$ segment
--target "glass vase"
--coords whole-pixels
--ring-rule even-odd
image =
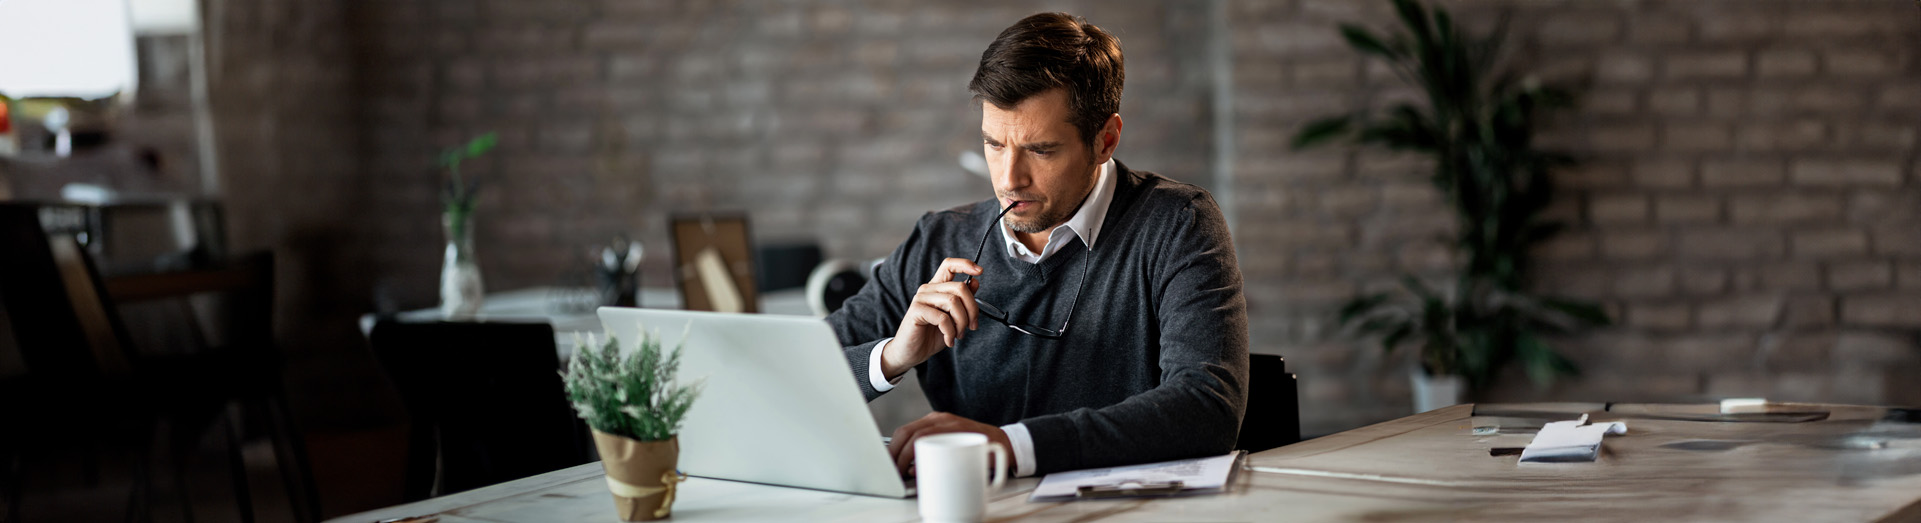
[[[484,297],[481,273],[474,251],[472,217],[468,214],[443,213],[442,220],[446,241],[440,285],[440,310],[446,319],[471,318],[480,310]]]

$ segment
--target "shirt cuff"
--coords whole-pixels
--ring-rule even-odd
[[[1036,467],[1033,442],[1032,437],[1025,425],[1021,423],[1015,423],[1000,427],[1006,434],[1012,447],[1011,451],[1016,464],[1014,473],[1015,477],[1025,477],[1033,475]]]
[[[877,343],[871,352],[869,364],[869,375],[870,385],[878,392],[887,392],[894,388],[905,375],[898,376],[890,380],[885,376],[881,362],[883,348],[894,338],[887,338]]]

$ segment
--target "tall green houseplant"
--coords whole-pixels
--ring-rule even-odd
[[[1575,365],[1550,347],[1542,336],[1611,323],[1608,315],[1592,303],[1533,294],[1527,289],[1530,247],[1558,232],[1564,226],[1541,217],[1553,193],[1549,170],[1573,163],[1567,155],[1536,148],[1533,143],[1537,118],[1546,111],[1571,106],[1569,94],[1498,70],[1498,60],[1505,37],[1505,20],[1489,35],[1477,38],[1464,32],[1443,8],[1427,9],[1413,0],[1392,0],[1401,28],[1385,36],[1355,25],[1343,24],[1339,31],[1357,52],[1385,62],[1404,80],[1421,89],[1426,104],[1399,103],[1380,111],[1368,110],[1311,121],[1294,139],[1295,149],[1342,141],[1431,156],[1436,163],[1430,179],[1455,213],[1458,230],[1449,242],[1463,260],[1451,288],[1431,286],[1408,274],[1402,277],[1404,291],[1359,295],[1340,309],[1341,323],[1365,335],[1378,336],[1386,352],[1405,342],[1420,342],[1422,367],[1431,375],[1463,375],[1472,390],[1484,390],[1507,363],[1518,360],[1536,385],[1546,386],[1559,376],[1577,374]]]

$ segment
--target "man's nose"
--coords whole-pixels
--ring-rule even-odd
[[[1026,187],[1031,179],[1027,171],[1028,166],[1018,151],[1010,151],[1006,154],[1002,154],[999,159],[1001,164],[999,170],[1001,174],[996,181],[997,188],[1005,192],[1017,190]]]

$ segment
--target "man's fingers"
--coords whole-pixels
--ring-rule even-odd
[[[972,276],[980,276],[981,268],[971,260],[960,258],[946,258],[941,264],[929,283],[941,283],[954,281],[957,274],[966,274]]]
[[[909,429],[913,423],[897,428],[893,433],[888,448],[891,458],[898,458],[902,448],[909,446]]]
[[[893,441],[894,448],[889,449],[896,463],[897,470],[904,478],[913,462],[914,454],[913,441],[920,422],[916,421],[902,427],[896,431]]]
[[[963,333],[960,327],[967,321],[963,316],[967,310],[959,298],[948,294],[929,293],[916,296],[916,303],[925,307],[915,307],[919,310],[916,319],[921,323],[937,327],[942,333],[946,347],[953,347]]]
[[[902,449],[895,457],[898,472],[904,477],[907,477],[914,463],[914,447],[910,444]]]
[[[928,314],[927,321],[939,329],[942,334],[944,346],[950,348],[954,347],[961,334],[958,325],[950,313],[937,310]]]
[[[998,441],[1004,440],[1004,433],[998,439],[993,435],[1000,432],[996,428],[946,412],[932,412],[895,430],[889,448],[890,456],[895,460],[897,469],[904,477],[910,476],[915,470],[914,444],[919,438],[943,433],[966,432],[986,434],[992,439]]]
[[[948,313],[957,329],[956,335],[957,339],[965,333],[958,330],[962,325],[971,331],[977,324],[974,319],[975,311],[971,293],[962,295],[950,294],[942,295],[945,302],[942,309]],[[965,285],[956,285],[955,288],[965,292]]]
[[[897,469],[905,478],[914,470],[914,441],[923,436],[952,431],[951,422],[958,417],[944,412],[931,412],[921,418],[902,426],[894,431],[889,448],[890,454],[896,462]]]
[[[979,284],[979,279],[975,278],[967,283],[957,286],[960,301],[964,306],[967,313],[965,321],[968,326],[969,330],[978,330],[978,324],[979,312],[977,303],[974,297],[974,292]]]

